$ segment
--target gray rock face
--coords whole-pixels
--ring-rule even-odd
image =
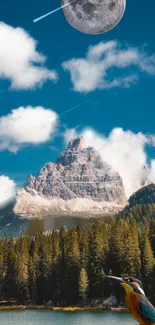
[[[66,201],[75,198],[81,198],[90,199],[99,202],[114,202],[118,204],[123,204],[126,200],[122,180],[118,173],[113,170],[109,165],[101,160],[99,153],[92,148],[86,146],[82,137],[80,137],[70,142],[66,150],[60,154],[55,163],[48,162],[41,170],[37,177],[29,176],[25,190],[34,196],[34,189],[40,196],[49,197],[60,198]]]
[[[103,302],[103,305],[109,307],[117,307],[119,305],[118,300],[116,297],[111,295],[108,299]]]

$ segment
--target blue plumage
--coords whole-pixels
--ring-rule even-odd
[[[136,320],[141,325],[155,325],[155,308],[149,301],[145,295],[142,282],[139,280],[133,277],[126,277],[122,278],[113,276],[105,276],[111,279],[117,280],[124,288],[126,293],[126,304],[128,308],[129,311]]]
[[[146,296],[142,295],[140,295],[140,299],[139,310],[142,316],[147,319],[152,323],[154,324],[155,322],[155,310],[154,306],[150,303]]]

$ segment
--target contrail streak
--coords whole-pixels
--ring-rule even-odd
[[[33,20],[34,24],[35,23],[41,20],[50,15],[63,8],[76,1],[77,0],[73,0],[73,1],[68,2],[70,3],[65,4],[62,6],[58,8],[43,15]]]
[[[59,114],[59,116],[65,115],[67,113],[76,109],[77,108],[82,106],[87,103],[91,101],[93,99],[90,99],[77,105]]]

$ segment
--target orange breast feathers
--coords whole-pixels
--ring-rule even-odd
[[[126,295],[126,304],[128,308],[129,312],[130,312],[137,322],[139,322],[140,325],[152,325],[152,323],[148,320],[144,318],[141,314],[139,310],[140,298],[139,294],[138,294],[134,292],[131,292]]]

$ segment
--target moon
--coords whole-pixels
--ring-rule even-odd
[[[62,3],[62,8],[64,15],[71,26],[77,30],[83,33],[94,35],[95,34],[101,34],[109,31],[115,27],[119,23],[123,16],[125,12],[126,6],[126,0],[77,0],[73,1],[67,6],[63,7],[65,5],[68,3],[68,0],[62,0],[61,5]]]

